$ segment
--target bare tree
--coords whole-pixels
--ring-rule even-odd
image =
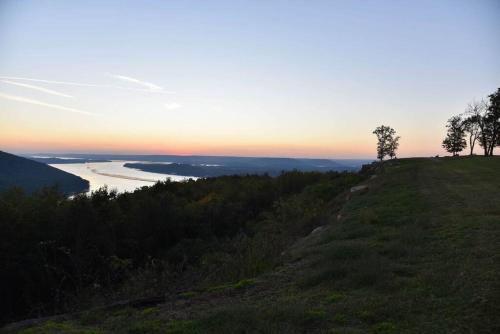
[[[469,104],[464,114],[456,117],[464,116],[465,118],[462,123],[464,132],[468,134],[470,151],[470,155],[472,156],[476,141],[479,141],[480,146],[483,148],[485,156],[492,156],[494,152],[494,148],[500,144],[500,87],[492,94],[488,95],[488,101],[482,100],[479,102],[474,101]],[[446,142],[448,143],[443,142],[443,146],[449,147],[452,143],[449,141],[453,139],[448,135]],[[452,118],[448,123],[448,128],[451,124]],[[455,144],[458,144],[459,140],[456,138]],[[449,127],[448,133],[450,133],[450,129]]]
[[[485,111],[487,110],[487,103],[483,100],[479,102],[473,100],[468,106],[464,114],[465,119],[463,121],[464,129],[468,136],[469,146],[470,150],[470,154],[472,157],[474,150],[477,140],[481,140],[481,136],[482,128],[484,128],[483,120]]]
[[[480,101],[472,101],[468,106],[464,116],[466,116],[466,121],[469,126],[478,128],[477,139],[481,147],[483,148],[485,157],[489,155],[491,139],[491,132],[486,118],[488,109],[488,103],[483,99]],[[470,134],[472,133],[466,129],[466,131]],[[472,153],[473,148],[471,148]]]

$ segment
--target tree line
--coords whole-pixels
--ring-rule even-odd
[[[469,155],[474,155],[474,150],[478,145],[482,147],[484,156],[493,156],[495,147],[500,145],[500,88],[495,92],[487,96],[487,98],[480,101],[473,101],[469,103],[464,113],[453,116],[446,122],[447,133],[442,143],[443,148],[454,156],[458,156],[465,148],[469,147]],[[399,142],[400,136],[396,136],[396,131],[390,126],[381,125],[372,132],[377,136],[377,158],[382,162],[386,156],[392,159],[396,158],[396,152],[399,146]]]
[[[473,155],[477,144],[482,147],[484,156],[493,156],[495,147],[500,145],[500,88],[495,92],[489,95],[487,99],[483,99],[480,101],[473,101],[469,103],[465,112],[450,118],[447,123],[447,133],[445,138],[442,143],[443,148],[454,156],[458,156],[460,152],[469,146],[469,155]]]

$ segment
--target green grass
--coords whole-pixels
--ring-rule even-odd
[[[52,321],[48,321],[43,324],[39,326],[31,328],[24,329],[17,332],[20,334],[82,334],[103,334],[106,332],[96,329],[88,328],[84,328],[72,322],[66,321],[58,322]]]
[[[229,283],[215,286],[209,287],[205,290],[208,292],[213,292],[230,290],[235,289],[244,289],[253,286],[257,282],[253,279],[244,279],[232,284],[234,283]]]
[[[179,297],[185,298],[187,299],[192,298],[198,295],[198,293],[194,291],[187,291],[185,292],[179,293]]]
[[[346,219],[331,230],[313,253],[314,261],[298,283],[304,290],[321,287],[326,290],[347,291],[349,296],[342,301],[344,312],[354,316],[353,328],[377,333],[394,332],[494,332],[499,329],[500,275],[500,159],[476,157],[457,159],[405,159],[387,164],[381,177],[374,180],[370,192],[349,201],[343,209]]]
[[[200,293],[206,302],[176,310],[182,314],[173,320],[167,308],[159,307],[153,311],[129,310],[124,313],[108,314],[88,323],[72,321],[78,326],[110,333],[475,333],[500,333],[500,158],[401,159],[387,163],[379,176],[369,182],[369,192],[354,195],[341,209],[342,219],[337,221],[333,212],[329,226],[315,242],[304,244],[294,251],[289,267],[258,278],[259,286],[252,279],[208,289]],[[228,295],[209,303],[210,294],[222,291]],[[26,333],[41,333],[45,325],[28,329]],[[187,292],[182,300],[189,302],[196,295]]]

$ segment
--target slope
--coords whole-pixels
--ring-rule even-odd
[[[388,162],[376,177],[367,182],[368,190],[342,196],[347,199],[342,208],[330,217],[329,223],[298,242],[284,254],[285,264],[261,276],[206,289],[195,289],[171,296],[158,305],[137,307],[130,305],[113,309],[97,309],[71,316],[65,316],[25,329],[24,333],[241,333],[494,333],[500,330],[500,211],[500,158],[475,157],[454,159],[404,159]]]
[[[76,193],[84,191],[88,189],[89,185],[88,181],[69,173],[60,170],[42,163],[37,162],[24,158],[0,151],[0,191],[13,187],[18,187],[23,189],[28,192],[32,192],[45,187],[57,185],[62,192],[69,193]]]

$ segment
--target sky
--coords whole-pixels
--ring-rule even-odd
[[[278,1],[94,1],[0,0],[0,150],[18,153],[50,152],[176,154],[342,158],[375,158],[376,137],[371,133],[376,126],[383,124],[393,126],[401,137],[399,152],[401,157],[443,154],[441,146],[447,118],[464,111],[470,100],[483,98],[500,87],[500,0],[349,1]]]

